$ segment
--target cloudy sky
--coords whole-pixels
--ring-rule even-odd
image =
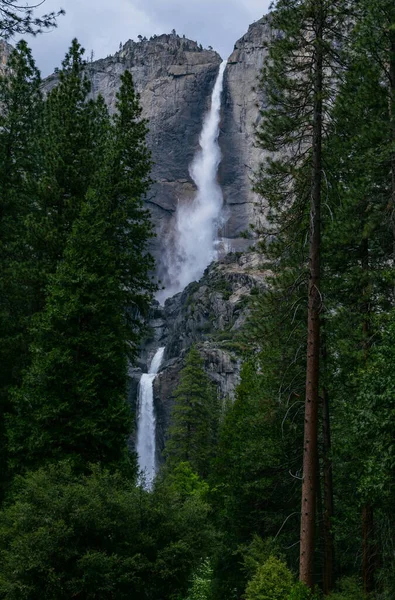
[[[249,24],[263,16],[268,10],[270,0],[46,0],[42,8],[48,11],[64,8],[67,15],[60,18],[58,29],[29,40],[37,62],[44,76],[50,74],[60,63],[72,38],[77,37],[89,54],[93,49],[95,58],[101,58],[113,53],[118,49],[120,42],[124,43],[129,39],[136,39],[139,34],[149,37],[154,34],[168,33],[174,28],[177,32],[201,43],[206,47],[212,45],[225,59],[231,52],[234,44],[247,30]]]

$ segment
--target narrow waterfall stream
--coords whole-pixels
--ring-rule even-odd
[[[190,167],[190,174],[197,187],[196,195],[191,203],[180,204],[177,208],[176,219],[176,248],[167,259],[168,278],[171,282],[166,289],[161,291],[157,297],[161,303],[173,295],[183,290],[188,284],[202,276],[205,269],[217,256],[216,249],[219,225],[223,203],[223,197],[221,188],[217,180],[218,168],[221,161],[221,154],[218,142],[221,113],[221,98],[223,89],[224,75],[227,62],[222,61],[211,97],[211,106],[205,117],[199,141],[200,146]]]
[[[138,398],[138,409],[137,432],[136,450],[138,455],[138,460],[139,470],[143,473],[144,483],[147,489],[151,489],[156,472],[156,423],[153,398],[153,383],[161,364],[163,357],[165,348],[161,347],[157,351],[152,360],[147,374],[143,374],[140,380]]]
[[[199,142],[200,147],[190,167],[190,174],[196,185],[197,191],[193,201],[186,205],[179,205],[176,216],[176,253],[168,258],[168,272],[171,284],[157,296],[160,302],[182,290],[192,281],[201,277],[205,268],[217,257],[216,248],[219,223],[223,201],[222,192],[217,180],[218,167],[221,160],[221,154],[218,142],[221,111],[221,100],[226,62],[225,60],[220,67],[211,98],[211,106],[204,120]],[[153,400],[153,383],[163,358],[165,348],[159,348],[152,361],[148,373],[142,375],[139,385],[137,435],[136,450],[138,454],[139,469],[143,474],[143,482],[147,489],[151,489],[156,472],[156,424]]]

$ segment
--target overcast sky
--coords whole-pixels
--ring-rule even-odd
[[[206,47],[210,45],[220,53],[223,58],[227,58],[232,51],[234,43],[247,31],[248,25],[266,14],[271,0],[46,0],[42,8],[48,11],[64,8],[67,15],[60,18],[56,30],[28,40],[34,52],[35,59],[44,76],[50,74],[56,66],[59,66],[72,38],[77,37],[87,51],[88,56],[93,49],[95,58],[102,58],[117,51],[120,42],[124,43],[130,39],[137,40],[139,34],[149,37],[155,34],[170,33],[173,28],[180,34],[197,41]]]

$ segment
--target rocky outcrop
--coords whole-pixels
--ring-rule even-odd
[[[163,363],[154,384],[154,393],[157,422],[157,444],[159,456],[163,449],[169,424],[175,389],[179,381],[179,375],[184,363],[185,357],[192,344],[196,343],[204,360],[205,369],[216,387],[220,398],[232,398],[240,377],[241,355],[244,348],[242,330],[246,322],[251,301],[255,293],[265,288],[266,269],[261,255],[252,252],[243,254],[231,253],[219,261],[211,264],[200,281],[191,283],[183,292],[167,300],[164,307],[154,305],[150,322],[151,335],[144,345],[139,366],[131,371],[132,385],[130,400],[134,406],[137,398],[137,386],[142,372],[147,371],[147,367],[156,349],[161,346],[166,347]]]
[[[266,43],[271,37],[270,17],[265,17],[250,26],[248,31],[235,45],[234,50],[228,60],[224,82],[223,119],[219,141],[222,151],[223,159],[220,167],[219,178],[224,193],[225,211],[225,222],[222,233],[223,237],[229,239],[230,246],[235,246],[241,233],[247,230],[250,223],[257,224],[262,217],[259,207],[260,199],[252,190],[253,177],[264,157],[264,152],[255,145],[256,130],[261,120],[260,112],[265,105],[265,97],[259,85],[259,77],[267,52]]]
[[[0,73],[2,73],[3,72],[8,61],[11,53],[13,49],[13,47],[4,40],[0,40]]]

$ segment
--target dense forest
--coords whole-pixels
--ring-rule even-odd
[[[82,47],[74,39],[58,72],[59,84],[43,96],[40,75],[26,41],[19,42],[0,76],[0,596],[5,600],[65,599],[202,600],[392,600],[395,596],[395,4],[392,0],[277,0],[270,15],[272,32],[259,82],[267,100],[255,141],[268,157],[253,178],[265,226],[252,232],[268,273],[266,289],[250,295],[248,321],[235,340],[244,353],[241,379],[235,399],[220,403],[196,345],[188,353],[176,393],[163,463],[151,491],[144,486],[130,442],[135,420],[127,401],[128,365],[134,363],[147,330],[146,320],[157,287],[149,244],[154,232],[143,201],[151,186],[151,157],[146,143],[147,127],[130,72],[124,73],[114,115],[110,115],[102,97],[93,100]],[[37,19],[13,1],[0,1],[1,35],[38,33],[56,24],[56,13]]]

